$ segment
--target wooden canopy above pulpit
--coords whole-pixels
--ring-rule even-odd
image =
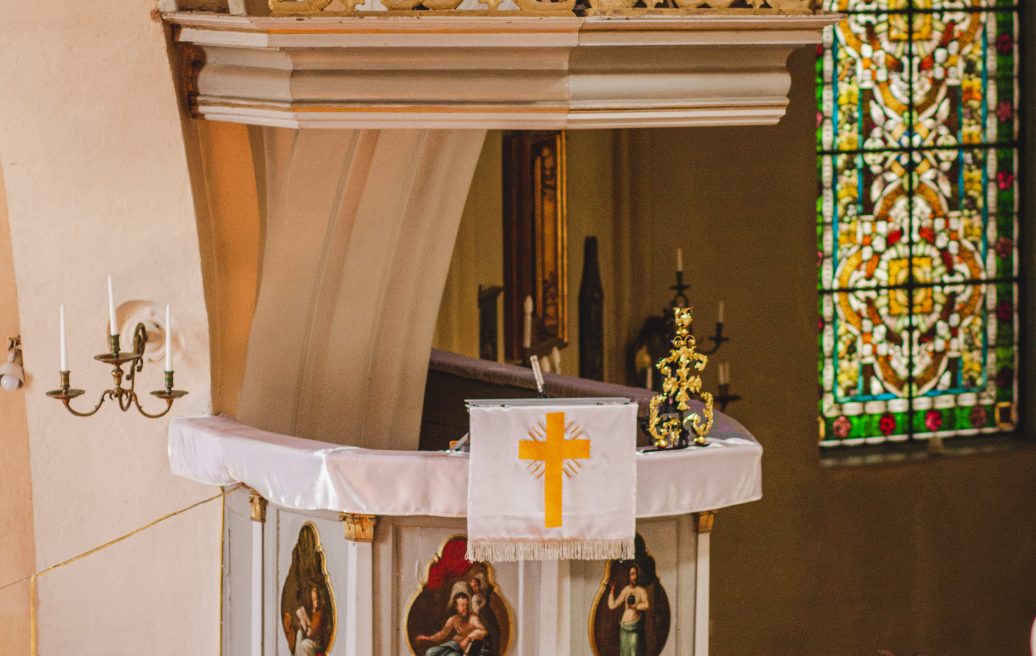
[[[838,17],[813,11],[809,2],[778,0],[722,10],[683,0],[677,8],[589,7],[526,0],[491,7],[407,8],[398,3],[303,0],[162,0],[162,17],[171,29],[171,52],[184,106],[197,118],[262,126],[252,133],[264,224],[259,286],[238,413],[246,423],[275,432],[366,447],[415,449],[420,441],[421,406],[384,401],[423,398],[425,377],[413,375],[413,363],[426,361],[460,219],[487,129],[657,127],[773,124],[786,112],[790,82],[786,59],[795,48],[818,43],[821,28]]]

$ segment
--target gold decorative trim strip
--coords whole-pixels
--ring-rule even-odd
[[[166,514],[151,521],[131,531],[81,553],[16,580],[0,585],[0,591],[29,581],[30,589],[30,656],[37,656],[39,631],[38,616],[38,582],[39,578],[55,570],[72,564],[80,560],[107,549],[151,528],[170,519],[221,498],[244,485],[237,484],[231,487],[224,489],[218,494],[198,501],[180,509]]]
[[[502,25],[495,31],[476,28],[448,27],[439,28],[403,29],[368,25],[363,27],[349,28],[271,28],[252,30],[235,30],[260,34],[467,34],[571,34],[579,31],[570,27],[546,27],[538,25],[536,29],[529,29],[525,26]],[[536,11],[512,9],[457,11],[449,11],[440,9],[434,11],[434,16],[454,16],[479,17],[518,18],[567,17],[566,13],[559,13],[555,11]],[[366,18],[428,17],[428,11],[403,9],[391,11],[358,11],[341,16],[349,17]],[[280,13],[274,18],[288,18]]]
[[[645,0],[645,7],[635,7],[635,0],[590,0],[590,8],[586,15],[605,15],[642,16],[656,14],[697,15],[732,15],[745,14],[756,15],[813,14],[817,4],[811,0],[750,0],[751,7],[732,8],[733,0],[674,0],[672,7],[657,7],[663,0]],[[267,0],[272,15],[278,17],[346,16],[387,14],[392,15],[411,14],[420,6],[427,11],[457,15],[486,12],[482,10],[459,9],[462,0],[381,0],[386,10],[359,10],[362,0]],[[514,0],[519,9],[508,13],[559,15],[574,15],[575,0]],[[483,0],[489,11],[495,11],[501,0]]]
[[[657,7],[649,11],[642,9],[626,14],[621,10],[590,10],[588,16],[608,14],[618,16],[636,16],[640,21],[615,21],[605,24],[588,21],[586,17],[567,13],[524,10],[432,10],[359,11],[337,15],[329,13],[279,14],[261,17],[243,17],[239,20],[220,22],[208,16],[191,13],[166,13],[162,18],[168,23],[202,33],[225,32],[258,35],[396,35],[412,34],[433,35],[553,35],[576,34],[582,31],[688,32],[739,31],[769,32],[788,29],[818,29],[836,22],[840,14],[810,11],[784,11],[741,9],[716,10],[704,9],[670,9]],[[175,34],[176,42],[192,42],[196,40]],[[392,18],[388,21],[374,21],[370,18]],[[301,18],[317,19],[313,22],[299,21]],[[693,21],[693,30],[688,30],[688,21]]]

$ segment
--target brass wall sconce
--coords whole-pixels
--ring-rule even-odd
[[[135,390],[136,374],[142,371],[144,364],[144,350],[148,340],[148,333],[143,323],[138,323],[134,331],[133,351],[128,353],[120,351],[119,335],[109,335],[109,352],[94,356],[96,360],[112,365],[113,387],[102,392],[99,400],[93,409],[87,412],[80,412],[70,406],[71,400],[85,394],[84,390],[70,387],[70,371],[64,370],[59,372],[61,388],[47,392],[48,396],[62,401],[65,407],[75,416],[88,417],[96,413],[108,399],[117,403],[120,409],[124,412],[135,406],[142,415],[149,418],[159,418],[168,413],[176,399],[186,395],[187,391],[174,389],[174,371],[165,371],[165,389],[152,391],[152,395],[167,402],[165,409],[157,413],[150,413],[143,408],[138,395]],[[123,372],[123,366],[129,364],[128,372]],[[124,381],[128,383],[128,387],[123,386]]]
[[[83,413],[71,407],[70,402],[86,392],[70,387],[70,373],[67,361],[64,306],[60,307],[60,324],[61,348],[60,389],[47,392],[48,397],[60,400],[68,411],[77,417],[89,417],[96,413],[107,400],[115,402],[124,413],[134,406],[144,417],[159,418],[167,414],[176,400],[186,395],[187,391],[174,389],[174,372],[172,368],[172,327],[169,306],[166,306],[165,339],[165,388],[150,392],[154,396],[166,402],[166,408],[160,412],[152,413],[145,410],[135,389],[137,374],[143,370],[145,351],[149,336],[144,323],[137,323],[133,333],[133,347],[131,352],[122,352],[120,344],[110,276],[108,282],[109,304],[109,351],[95,356],[96,360],[112,366],[113,387],[102,392],[99,400],[92,410]],[[123,371],[123,365],[128,365],[128,371]]]

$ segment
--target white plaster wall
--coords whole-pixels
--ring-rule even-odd
[[[26,366],[34,376],[26,392],[30,449],[37,570],[63,561],[216,492],[169,475],[166,452],[166,420],[149,420],[107,406],[93,419],[74,418],[44,392],[57,386],[57,304],[66,303],[72,383],[89,391],[80,401],[90,403],[111,380],[107,368],[91,358],[105,348],[104,274],[112,273],[120,300],[143,299],[172,304],[176,324],[188,352],[177,359],[177,386],[192,393],[175,405],[174,414],[201,414],[210,406],[209,344],[194,211],[177,100],[171,80],[162,25],[150,17],[151,6],[138,0],[113,0],[102,3],[60,1],[24,4],[3,13],[0,28],[0,156],[6,186]],[[45,575],[39,581],[39,654],[212,654],[218,652],[220,503],[216,500],[102,552]],[[144,393],[162,386],[159,364],[145,369],[140,382]]]
[[[25,388],[12,392],[0,391],[0,437],[3,445],[0,449],[0,551],[0,644],[14,653],[21,653],[28,649],[30,639],[29,582],[5,588],[8,582],[23,579],[33,572],[34,558],[28,435],[25,414]],[[0,341],[0,346],[7,347],[6,338],[19,334],[17,298],[11,250],[4,181],[0,170]]]

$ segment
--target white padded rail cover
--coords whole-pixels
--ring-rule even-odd
[[[278,506],[302,510],[321,510],[390,516],[466,517],[469,456],[465,453],[418,451],[384,451],[342,446],[264,431],[241,423],[228,416],[173,419],[170,426],[168,450],[172,473],[205,484],[227,486],[242,482]],[[761,446],[745,432],[735,437],[711,436],[709,447],[637,454],[637,487],[636,516],[642,518],[678,515],[716,509],[761,499]]]

